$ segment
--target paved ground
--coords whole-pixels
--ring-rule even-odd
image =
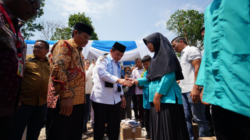
[[[89,137],[85,139],[82,140],[93,140],[93,130],[91,126],[90,127],[90,123],[88,123],[88,131],[90,132],[87,136]],[[43,128],[40,133],[40,135],[38,139],[39,140],[46,140],[45,129],[46,128]],[[142,130],[142,136],[144,137],[146,135],[146,131],[144,127]],[[108,140],[108,138],[105,138],[105,140]]]
[[[87,126],[88,128],[89,133],[88,136],[87,134],[88,138],[82,140],[93,140],[93,130],[89,122]],[[43,128],[40,133],[40,135],[38,139],[39,140],[46,140],[45,128]],[[145,128],[142,128],[142,137],[145,137],[146,136],[146,132]],[[134,119],[134,113],[132,110],[132,117],[133,115],[132,119]],[[109,139],[105,137],[105,140],[107,140]],[[26,139],[21,139],[24,140]]]

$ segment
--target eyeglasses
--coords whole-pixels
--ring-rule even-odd
[[[45,47],[39,46],[32,46],[33,49],[39,49],[40,50],[44,48]]]
[[[41,0],[29,0],[33,7],[37,10],[39,10],[40,6]]]

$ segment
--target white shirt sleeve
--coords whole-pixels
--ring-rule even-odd
[[[97,73],[102,80],[115,84],[119,78],[110,74],[110,73],[106,71],[106,64],[107,66],[106,62],[107,63],[105,59],[103,57],[99,57],[101,58],[98,58],[98,60],[96,64]]]
[[[135,69],[134,69],[131,74],[131,78],[133,79],[137,79],[135,77]]]
[[[121,92],[120,92],[122,96],[124,94],[123,89],[121,84]]]
[[[192,61],[197,59],[201,59],[201,53],[199,49],[195,47],[191,47],[189,48],[188,57],[188,61]]]

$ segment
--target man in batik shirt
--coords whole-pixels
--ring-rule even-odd
[[[0,85],[0,139],[9,140],[11,135],[11,125],[12,119],[11,115],[17,110],[20,92],[20,87],[22,80],[25,62],[26,52],[26,46],[20,31],[22,24],[19,19],[26,21],[28,20],[37,14],[37,10],[40,8],[40,0],[1,0],[0,3],[0,68],[0,78],[1,76]]]
[[[82,23],[76,23],[74,30],[72,34],[72,39],[68,40],[61,40],[56,43],[53,47],[51,51],[52,56],[51,63],[51,74],[49,82],[47,102],[48,108],[47,122],[46,126],[47,132],[47,140],[73,140],[77,139],[81,140],[82,136],[83,128],[83,123],[85,96],[85,76],[84,57],[81,52],[83,47],[87,45],[88,41],[93,30],[91,27]]]

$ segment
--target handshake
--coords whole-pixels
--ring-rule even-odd
[[[139,85],[138,80],[130,78],[126,78],[124,79],[118,79],[117,82],[118,83],[124,86],[126,86],[130,87],[135,84],[138,85],[138,83]]]

